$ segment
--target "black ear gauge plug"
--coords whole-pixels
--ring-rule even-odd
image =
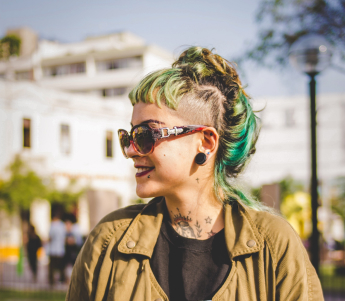
[[[195,158],[195,162],[199,165],[201,165],[205,163],[206,161],[206,154],[204,153],[198,153]]]

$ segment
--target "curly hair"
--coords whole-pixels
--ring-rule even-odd
[[[236,178],[248,163],[251,155],[255,153],[255,146],[260,130],[259,119],[253,112],[248,96],[244,90],[235,68],[230,62],[208,49],[200,47],[190,47],[182,53],[178,59],[172,64],[172,68],[159,70],[147,75],[129,94],[132,106],[139,102],[154,103],[161,107],[162,103],[174,111],[180,116],[197,124],[202,124],[214,127],[219,135],[219,146],[215,162],[214,177],[214,191],[218,199],[223,202],[240,201],[246,205],[257,210],[269,210],[268,208],[231,184],[231,178]]]

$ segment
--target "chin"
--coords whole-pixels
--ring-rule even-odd
[[[152,185],[138,184],[137,185],[136,190],[136,194],[141,198],[152,198],[156,197],[161,196],[163,195],[161,191],[153,188]]]

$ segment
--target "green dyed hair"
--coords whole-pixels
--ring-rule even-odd
[[[237,177],[247,164],[251,155],[255,152],[255,146],[259,132],[258,118],[254,113],[250,104],[248,96],[242,87],[238,74],[232,64],[220,56],[205,48],[197,47],[190,47],[172,64],[172,68],[159,70],[147,75],[129,94],[132,106],[139,102],[154,103],[161,107],[162,103],[190,120],[194,118],[195,124],[202,124],[215,127],[219,135],[219,146],[215,162],[214,177],[214,190],[218,199],[223,202],[242,201],[245,205],[258,210],[269,210],[265,206],[231,184],[231,179]]]

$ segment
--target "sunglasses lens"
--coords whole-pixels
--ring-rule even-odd
[[[123,154],[127,159],[127,151],[130,146],[130,141],[129,136],[127,131],[123,130],[119,130],[118,133],[121,149],[123,153]]]
[[[144,155],[150,153],[153,147],[154,143],[154,142],[151,131],[148,128],[140,126],[140,127],[135,128],[132,135],[133,135],[133,140],[134,144],[138,151],[140,153]]]

